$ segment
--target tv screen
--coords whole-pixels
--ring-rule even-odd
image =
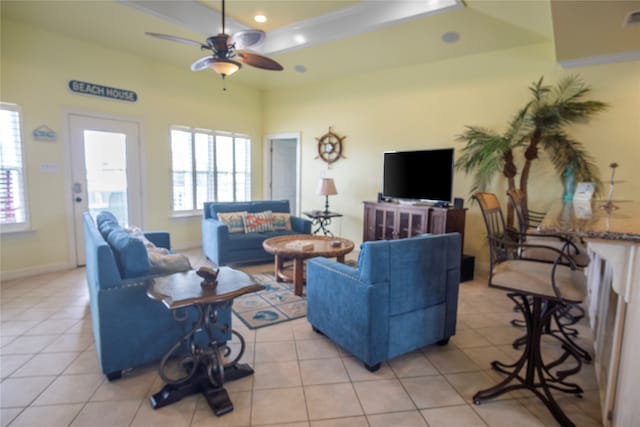
[[[401,199],[424,200],[440,202],[452,202],[454,148],[442,149],[411,151],[384,152],[383,195],[387,197]]]

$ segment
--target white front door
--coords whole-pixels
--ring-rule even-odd
[[[134,225],[141,226],[142,210],[139,122],[92,116],[72,113],[68,115],[69,132],[70,136],[72,195],[75,241],[76,264],[80,266],[85,264],[82,214],[88,210],[95,219],[96,215],[103,210],[111,211],[123,226]]]
[[[298,215],[299,199],[299,188],[298,184],[299,180],[299,150],[298,152],[299,139],[296,134],[282,134],[267,136],[268,152],[269,154],[267,162],[267,180],[269,187],[267,195],[274,200],[289,200],[291,212]]]

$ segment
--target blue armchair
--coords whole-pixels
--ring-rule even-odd
[[[405,239],[386,241],[370,241],[362,244],[357,269],[323,258],[312,258],[307,263],[307,319],[315,330],[323,334],[361,360],[370,371],[376,371],[380,366],[381,362],[433,343],[446,344],[451,336],[455,336],[461,255],[461,239],[458,233],[436,235],[427,234]]]

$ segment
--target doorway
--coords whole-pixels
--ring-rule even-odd
[[[299,215],[300,209],[300,148],[299,150],[300,136],[296,133],[267,135],[266,139],[266,151],[265,184],[266,186],[265,193],[270,199],[277,200],[289,200],[291,212],[295,215]]]
[[[140,156],[139,122],[72,113],[68,115],[69,145],[71,164],[71,185],[73,220],[76,266],[85,265],[84,242],[82,216],[87,210],[94,217],[103,210],[108,210],[115,215],[122,226],[134,224],[142,227],[142,202]]]

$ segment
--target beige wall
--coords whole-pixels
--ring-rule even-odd
[[[335,179],[339,194],[330,198],[331,209],[345,214],[341,227],[343,236],[358,242],[362,239],[362,201],[375,199],[382,186],[382,153],[387,150],[400,150],[454,147],[459,150],[463,145],[455,140],[467,125],[478,125],[502,131],[514,112],[528,100],[528,85],[543,75],[550,84],[570,73],[579,73],[593,89],[593,99],[609,102],[613,106],[586,125],[580,125],[570,131],[596,159],[604,177],[608,175],[607,165],[613,161],[619,161],[618,178],[627,181],[616,188],[618,198],[637,198],[640,193],[640,170],[636,165],[640,158],[640,64],[636,62],[588,67],[565,71],[555,63],[552,44],[541,44],[392,70],[387,70],[308,86],[267,91],[265,98],[265,133],[299,131],[303,134],[302,155],[302,209],[320,208],[324,199],[314,194],[317,180],[324,171]],[[542,160],[535,163],[530,179],[532,208],[545,210],[552,200],[561,196],[562,186],[548,162]],[[484,229],[478,207],[469,206],[466,229],[465,252],[476,255],[481,265],[487,262]],[[316,139],[327,131],[329,125],[336,133],[346,136],[344,152],[346,157],[333,164],[329,170],[316,156]],[[470,179],[457,171],[454,177],[454,196],[469,198]],[[505,189],[501,179],[491,190],[503,196]]]
[[[362,237],[362,200],[374,200],[382,182],[382,155],[383,151],[449,147],[462,148],[454,139],[466,125],[481,125],[499,131],[528,97],[527,86],[543,74],[550,83],[569,73],[579,73],[593,88],[593,98],[613,105],[589,124],[576,127],[571,132],[596,159],[605,177],[610,161],[619,161],[618,179],[627,181],[616,188],[618,198],[638,198],[640,191],[640,104],[640,63],[624,63],[563,70],[554,61],[552,45],[544,44],[383,71],[304,86],[262,92],[234,83],[232,91],[222,92],[220,82],[209,73],[194,74],[186,69],[142,59],[3,20],[0,74],[0,100],[23,106],[30,207],[33,233],[1,236],[0,259],[3,277],[64,267],[73,262],[69,254],[71,231],[68,226],[70,192],[65,180],[68,168],[67,151],[63,122],[66,110],[80,110],[129,117],[143,121],[144,178],[146,227],[169,230],[176,248],[200,243],[200,218],[170,219],[169,125],[178,124],[249,133],[253,141],[253,176],[252,191],[254,199],[262,198],[262,136],[269,133],[302,132],[302,210],[321,208],[325,200],[314,193],[318,178],[324,173],[335,178],[339,194],[330,198],[331,208],[346,215],[333,226],[342,235],[359,243]],[[543,210],[562,193],[561,185],[546,162],[536,162],[531,179],[532,207]],[[71,94],[66,84],[71,78],[134,90],[139,94],[139,101],[133,104]],[[330,167],[316,158],[316,140],[330,127],[345,138],[344,158]],[[476,255],[480,264],[487,260],[479,208],[469,206],[465,252]],[[60,133],[57,143],[36,142],[31,137],[31,131],[43,123]],[[455,173],[454,196],[467,198],[471,181],[463,175]],[[40,174],[40,163],[56,163],[61,166],[58,174]],[[498,181],[492,190],[504,195],[504,184]]]
[[[247,133],[253,141],[253,166],[256,177],[262,177],[262,96],[261,91],[233,83],[232,90],[223,93],[221,81],[212,72],[192,73],[186,66],[181,68],[128,55],[87,43],[10,22],[2,21],[0,100],[21,105],[23,114],[23,128],[32,232],[15,235],[3,234],[0,250],[1,269],[3,277],[60,268],[76,261],[69,254],[72,234],[67,219],[71,209],[70,190],[65,180],[69,169],[67,140],[64,132],[65,112],[70,110],[122,116],[142,121],[142,134],[144,203],[147,214],[143,225],[149,229],[169,229],[175,248],[200,244],[200,218],[171,219],[169,126],[182,125]],[[136,91],[139,98],[134,104],[74,94],[67,88],[68,80],[81,80]],[[58,140],[54,143],[34,141],[30,133],[43,123],[58,132]],[[59,173],[43,174],[38,170],[41,163],[56,163],[59,167]],[[261,180],[254,180],[252,190],[256,198],[262,194]]]

